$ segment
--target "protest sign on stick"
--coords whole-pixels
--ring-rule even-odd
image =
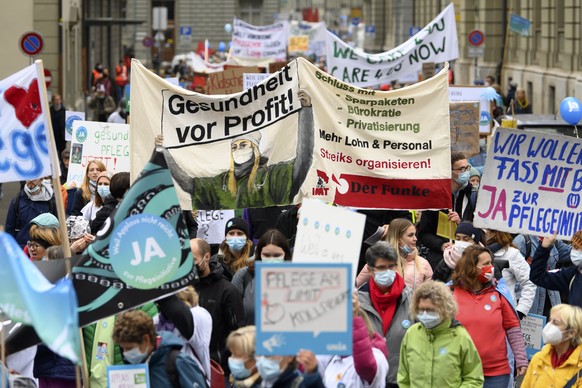
[[[462,152],[468,158],[479,153],[479,102],[450,102],[449,107],[450,111],[451,151],[456,152]]]
[[[107,365],[106,371],[107,373],[107,388],[126,388],[130,387],[135,388],[150,388],[149,373],[149,368],[147,363],[142,364],[120,365]],[[108,349],[109,353],[114,350]]]
[[[547,318],[544,316],[533,314],[529,314],[521,320],[521,329],[523,336],[526,349],[526,354],[530,361],[534,354],[541,350],[544,344],[543,343],[542,333],[544,326],[545,328]]]
[[[358,263],[363,235],[366,216],[350,210],[327,205],[318,200],[307,199],[302,202],[293,254],[293,263],[347,263],[351,265],[352,275],[351,284],[355,284],[355,278],[357,274]]]
[[[260,355],[295,355],[300,349],[308,349],[317,354],[329,354],[350,355],[352,351],[352,305],[351,266],[347,264],[306,264],[284,263],[276,264],[256,262],[255,289],[256,353]]]
[[[476,227],[541,236],[551,236],[556,230],[560,239],[569,240],[575,232],[582,229],[582,209],[580,200],[582,188],[582,139],[548,134],[535,131],[526,131],[504,128],[498,128],[493,136],[479,190],[474,221]]]
[[[488,101],[485,92],[486,87],[472,86],[457,86],[451,85],[449,88],[449,102],[464,102],[475,101],[479,102],[479,134],[490,134],[493,121],[492,116],[492,102]]]

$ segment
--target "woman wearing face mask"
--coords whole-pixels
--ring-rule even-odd
[[[406,333],[402,342],[398,375],[398,383],[400,388],[414,387],[470,387],[479,388],[483,386],[484,379],[481,361],[479,354],[467,330],[454,318],[457,312],[457,307],[449,288],[441,282],[428,281],[419,286],[413,294],[410,313],[419,323],[414,324]]]
[[[227,221],[225,228],[225,240],[221,243],[218,253],[216,257],[224,269],[224,275],[230,282],[235,273],[242,268],[248,265],[251,254],[252,256],[253,246],[252,240],[248,238],[249,234],[248,225],[245,220],[239,217],[234,217]],[[215,260],[214,256],[211,260]]]
[[[536,292],[536,285],[529,280],[530,274],[530,267],[521,253],[513,244],[511,234],[504,232],[488,229],[486,231],[487,247],[494,253],[494,263],[508,263],[507,265],[502,264],[503,269],[500,272],[510,292],[520,319],[527,316],[532,306]],[[520,298],[517,297],[515,290],[518,283],[521,289]]]
[[[570,255],[573,266],[560,269],[559,271],[551,272],[546,271],[549,256],[557,237],[557,231],[550,237],[544,237],[541,244],[535,252],[531,266],[530,278],[533,283],[549,290],[553,290],[563,292],[568,292],[569,298],[568,297],[569,304],[582,307],[582,230],[578,230],[572,237],[571,242],[572,249]]]
[[[231,353],[228,362],[231,373],[231,383],[234,388],[256,388],[260,387],[261,381],[261,377],[256,368],[255,351],[255,346],[256,330],[255,326],[246,326],[230,333],[226,341],[226,345]]]
[[[175,386],[168,375],[167,360],[172,350],[180,350],[184,342],[172,333],[167,331],[161,331],[158,337],[151,317],[143,311],[137,310],[120,314],[116,319],[112,336],[115,343],[119,345],[122,350],[125,363],[133,364],[148,363],[150,384],[153,387],[170,387]],[[179,351],[175,360],[175,371],[179,387],[191,387],[195,381],[203,383],[200,387],[207,386],[203,373],[192,358],[192,357]]]
[[[542,331],[542,337],[545,344],[541,351],[535,354],[532,359],[526,375],[521,385],[522,388],[547,387],[582,387],[582,373],[581,369],[582,351],[582,308],[565,304],[558,304],[551,309],[549,321]]]
[[[425,281],[431,279],[433,272],[431,267],[427,260],[418,255],[418,251],[416,247],[416,228],[412,222],[406,219],[398,218],[391,221],[389,225],[385,240],[391,244],[398,253],[398,272],[404,278],[405,284],[413,290]],[[370,276],[369,268],[365,266],[356,279],[356,286],[360,286],[366,282]]]
[[[27,180],[18,194],[10,203],[5,223],[6,232],[13,236],[19,245],[24,248],[30,239],[30,221],[39,215],[45,213],[57,214],[56,206],[52,187],[41,179]]]
[[[389,243],[381,241],[368,248],[365,255],[366,262],[373,275],[366,284],[358,289],[358,298],[362,308],[367,314],[375,331],[385,337],[389,351],[388,360],[389,368],[386,387],[397,387],[397,375],[399,359],[399,351],[402,339],[406,331],[411,325],[408,315],[411,290],[405,283],[403,278],[398,272],[398,255],[394,248]]]
[[[96,215],[103,206],[105,201],[110,195],[110,182],[112,175],[109,171],[102,171],[98,176],[96,182],[96,189],[97,193],[90,202],[85,205],[81,211],[82,215],[86,219],[90,222],[95,219]]]
[[[107,170],[105,166],[100,160],[88,160],[83,182],[82,183],[75,193],[74,203],[73,204],[70,215],[78,216],[82,216],[81,210],[91,201],[93,201],[97,192],[96,185],[97,187],[97,179],[100,173]]]
[[[453,291],[459,310],[457,318],[470,334],[481,358],[485,379],[483,387],[488,388],[507,387],[510,380],[510,367],[507,354],[507,340],[513,352],[518,375],[525,374],[527,367],[527,360],[523,338],[517,313],[512,306],[505,288],[496,288],[496,282],[494,278],[493,255],[487,248],[476,245],[472,245],[465,250],[460,260],[456,265],[453,276]]]
[[[451,279],[454,268],[460,259],[465,249],[470,245],[477,244],[485,245],[484,237],[485,233],[480,229],[475,227],[469,222],[461,222],[457,227],[455,233],[455,240],[453,245],[447,247],[443,253],[443,258],[436,267],[432,277],[432,279],[444,282],[448,282]]]
[[[292,257],[286,237],[282,233],[275,229],[270,229],[262,235],[255,249],[255,260],[251,260],[248,266],[243,268],[236,272],[231,282],[243,297],[243,302],[245,313],[245,325],[253,325],[255,321],[254,277],[255,275],[255,262],[258,260],[268,263],[280,263],[284,261],[290,261]]]

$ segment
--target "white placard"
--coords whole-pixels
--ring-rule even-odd
[[[243,76],[243,88],[244,90],[249,89],[254,86],[258,84],[271,76],[271,73],[244,73]]]
[[[491,104],[487,99],[485,95],[485,89],[488,87],[482,86],[450,86],[449,87],[449,102],[461,102],[478,101],[480,114],[479,117],[479,133],[488,134],[489,135],[492,121],[491,108]]]
[[[225,226],[227,221],[235,216],[234,210],[198,210],[196,218],[198,225],[197,237],[205,240],[210,244],[219,244],[223,242],[225,238]]]
[[[302,202],[293,255],[293,262],[300,263],[352,263],[352,285],[355,281],[365,223],[366,216],[351,210],[327,205],[318,200],[306,199]]]

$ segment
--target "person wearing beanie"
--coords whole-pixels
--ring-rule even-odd
[[[478,170],[474,167],[471,167],[470,172],[469,182],[472,186],[474,191],[478,190],[480,185],[481,175]]]
[[[210,259],[216,260],[221,264],[224,269],[224,275],[230,282],[235,273],[248,265],[249,258],[254,252],[254,246],[252,241],[249,237],[249,228],[247,222],[243,219],[239,217],[234,217],[227,221],[225,227],[225,239],[221,244],[219,248],[219,252]]]
[[[454,245],[447,247],[443,253],[443,259],[438,264],[433,274],[432,279],[444,282],[448,282],[451,278],[453,271],[461,257],[465,249],[469,246],[475,244],[479,244],[484,246],[484,234],[483,230],[475,227],[469,222],[461,222],[457,227],[455,233],[455,240]]]
[[[575,232],[571,239],[571,247],[570,258],[573,265],[556,271],[548,272],[546,271],[548,259],[553,246],[557,238],[557,230],[551,237],[544,237],[540,246],[536,249],[531,266],[530,279],[533,283],[548,290],[553,290],[563,292],[567,292],[569,296],[568,300],[568,304],[582,307],[582,230]]]
[[[314,135],[312,110],[310,99],[304,91],[299,91],[298,96],[302,106],[299,112],[299,127],[297,133],[296,145],[293,150],[285,147],[270,150],[272,154],[266,155],[260,148],[273,144],[261,144],[262,134],[258,131],[247,132],[230,140],[230,145],[224,141],[217,143],[216,150],[220,152],[218,162],[213,160],[212,166],[201,166],[199,171],[204,170],[209,175],[198,178],[184,171],[167,149],[163,150],[174,180],[182,190],[191,195],[194,208],[198,210],[223,209],[238,209],[279,205],[285,205],[292,203],[300,188],[304,182],[313,160]],[[295,139],[288,138],[288,142],[295,144]],[[282,137],[286,136],[282,133],[273,135]],[[216,174],[211,176],[212,170]],[[224,154],[230,151],[230,155]]]

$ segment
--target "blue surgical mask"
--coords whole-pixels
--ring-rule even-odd
[[[146,359],[148,352],[148,350],[149,346],[148,346],[145,351],[144,353],[140,352],[139,347],[136,347],[128,351],[124,351],[123,354],[124,358],[131,364],[137,364],[141,363]]]
[[[265,263],[282,263],[284,260],[284,255],[280,255],[282,256],[266,257],[261,257],[261,261]]]
[[[411,248],[407,245],[404,245],[400,247],[400,248],[404,255],[406,256],[413,252],[413,249]]]
[[[110,194],[110,186],[108,185],[101,185],[97,187],[97,191],[99,195],[100,195],[102,199],[105,199],[106,196]]]
[[[245,379],[251,375],[252,371],[248,369],[244,366],[245,361],[237,358],[229,357],[228,360],[228,365],[230,370],[232,374],[237,380],[241,380]]]
[[[226,237],[226,242],[231,249],[231,250],[235,252],[239,252],[243,249],[246,244],[247,239],[245,238],[247,237]]]
[[[374,280],[377,285],[384,286],[391,286],[393,283],[396,275],[396,271],[392,270],[387,270],[380,272],[376,272],[374,275]]]
[[[460,185],[463,186],[467,184],[470,178],[470,171],[467,171],[460,174],[459,173],[456,179],[455,177],[455,181]]]
[[[417,320],[423,324],[427,329],[431,329],[439,325],[442,321],[439,314],[435,312],[427,312],[425,311],[417,315]]]
[[[572,249],[570,253],[570,256],[571,260],[574,265],[582,268],[582,251],[578,250]]]
[[[91,186],[95,187],[97,184],[98,183],[94,180],[90,180],[89,182]]]
[[[280,370],[279,361],[264,357],[265,356],[260,356],[257,360],[256,366],[259,373],[262,379],[266,381],[274,381],[281,375],[282,371]]]

